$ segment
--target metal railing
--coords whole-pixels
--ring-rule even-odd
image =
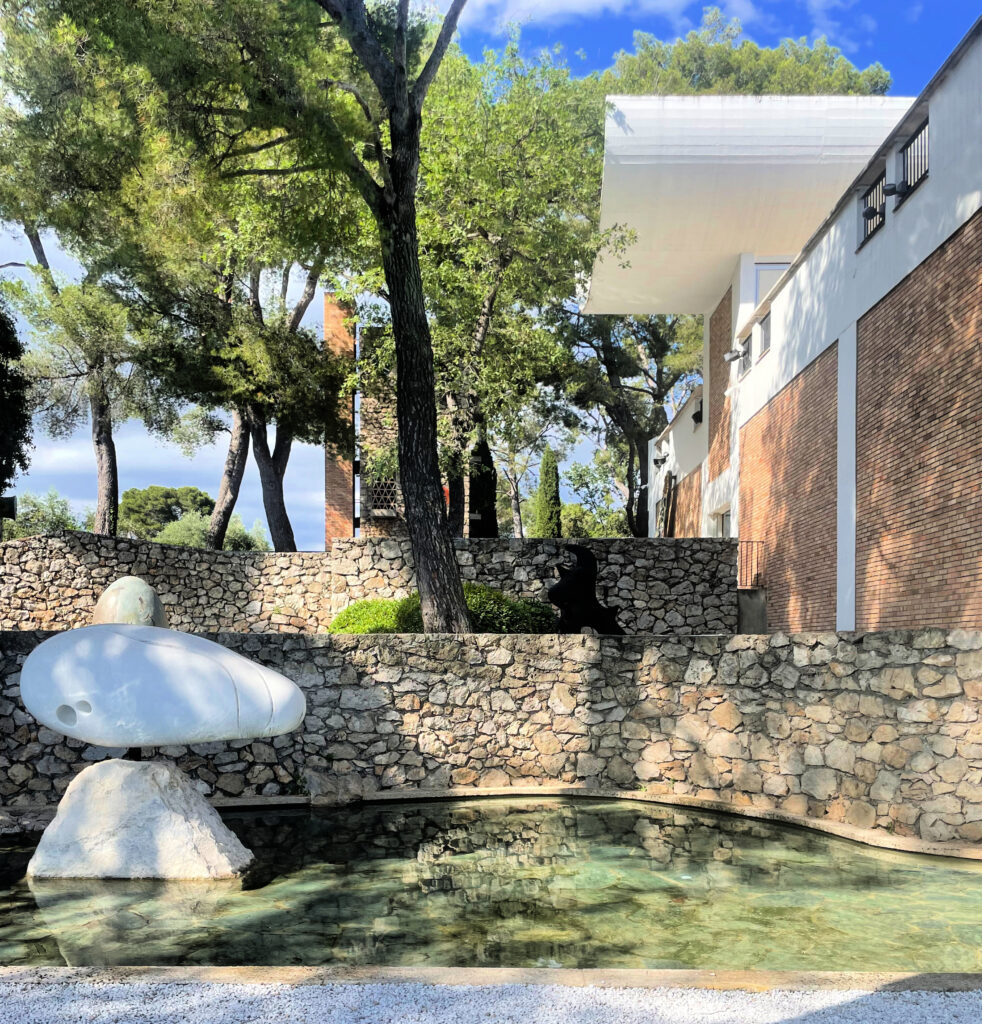
[[[886,181],[885,171],[878,178],[863,195],[862,200],[863,226],[863,241],[865,241],[875,233],[885,222],[885,194],[884,189]]]
[[[926,120],[906,143],[901,152],[901,161],[904,187],[900,200],[928,174],[928,159],[929,125]]]
[[[760,541],[740,540],[738,548],[738,589],[758,589],[763,587],[765,582],[764,571],[764,543]]]

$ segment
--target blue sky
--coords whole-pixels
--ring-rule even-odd
[[[980,0],[936,0],[932,3],[893,0],[733,0],[720,4],[726,13],[741,18],[745,35],[762,45],[774,45],[780,38],[825,35],[860,68],[878,60],[893,74],[893,94],[916,96],[980,13]],[[470,0],[461,24],[461,43],[474,58],[487,46],[500,47],[509,23],[522,24],[523,45],[530,50],[561,44],[579,73],[609,66],[616,51],[632,48],[633,33],[638,29],[668,40],[698,25],[704,4],[681,0]],[[149,437],[136,423],[120,427],[117,440],[122,489],[158,484],[176,486],[188,484],[216,494],[224,453],[221,445],[201,451],[192,461],[184,458],[177,448]],[[38,431],[31,471],[15,483],[15,490],[45,492],[52,486],[69,498],[78,512],[94,502],[94,458],[87,430],[81,430],[70,439],[54,442]],[[286,478],[287,502],[299,547],[310,550],[323,548],[323,455],[315,446],[297,445]],[[237,508],[247,525],[264,519],[258,477],[251,459]],[[31,259],[29,249],[17,232],[3,229],[0,233],[0,261]],[[322,323],[319,300],[314,302],[304,321],[315,327]],[[52,251],[55,264],[71,274],[72,268]]]
[[[718,4],[725,14],[739,18],[746,37],[768,47],[787,37],[812,39],[823,34],[860,68],[879,60],[893,75],[893,94],[916,96],[982,11],[978,0],[757,0],[732,0]],[[501,33],[509,22],[521,25],[524,43],[530,50],[561,44],[569,53],[572,66],[585,72],[609,66],[616,51],[631,50],[634,31],[641,30],[663,39],[671,39],[699,25],[705,3],[682,0],[469,0],[461,24],[461,40],[467,52],[476,57],[485,46],[500,47]],[[573,55],[582,50],[583,60]]]

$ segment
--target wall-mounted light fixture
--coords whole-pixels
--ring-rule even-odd
[[[747,351],[746,345],[725,352],[723,356],[725,361],[732,362],[742,358],[746,355]]]

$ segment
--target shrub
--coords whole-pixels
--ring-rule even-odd
[[[465,582],[464,590],[474,632],[483,633],[540,633],[555,632],[556,618],[550,606],[535,600],[515,599],[486,586]],[[342,611],[331,623],[328,629],[329,634],[421,633],[423,629],[419,595],[415,593],[403,599],[372,599],[355,602]]]

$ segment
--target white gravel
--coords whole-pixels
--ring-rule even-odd
[[[9,982],[0,984],[0,1024],[234,1024],[459,1024],[978,1024],[982,1019],[982,992],[720,991],[690,989],[608,989],[546,985],[455,986],[408,984],[353,984],[291,985],[128,983],[30,984]]]

